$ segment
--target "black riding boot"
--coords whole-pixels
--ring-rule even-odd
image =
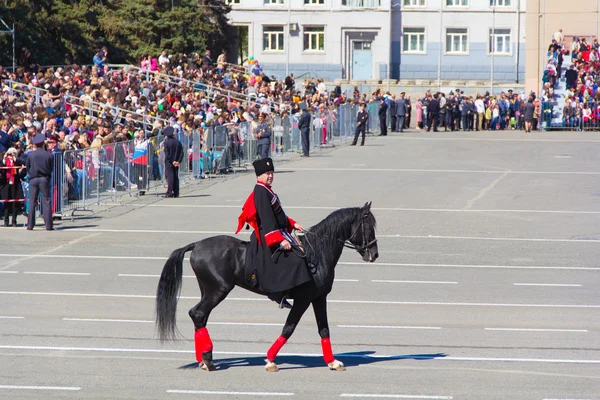
[[[268,298],[273,301],[279,304],[279,308],[287,308],[291,309],[292,305],[286,300],[284,292],[274,292],[276,293],[272,293],[268,294]]]

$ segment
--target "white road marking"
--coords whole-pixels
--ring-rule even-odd
[[[500,237],[455,236],[433,235],[412,235],[390,234],[378,234],[378,238],[410,239],[445,240],[470,240],[493,241],[526,242],[547,242],[552,243],[556,242],[565,243],[591,243],[600,244],[600,239],[573,239],[551,238],[522,238]],[[68,231],[79,230],[87,232],[110,233],[144,233],[159,234],[163,235],[167,234],[206,235],[233,235],[233,231],[204,231],[182,230],[137,229],[106,229],[84,228],[70,228]],[[248,235],[251,233],[242,231],[240,235]]]
[[[551,171],[513,170],[509,171],[501,170],[481,170],[459,169],[421,169],[399,168],[340,168],[326,167],[312,168],[304,167],[306,168],[287,167],[281,171],[308,171],[331,172],[350,172],[354,171],[359,172],[384,172],[407,173],[441,173],[445,174],[449,173],[468,174],[495,174],[493,175],[503,174],[506,172],[511,175],[584,175],[595,176],[600,175],[600,172],[594,171]]]
[[[195,354],[195,350],[155,349],[133,348],[105,348],[83,347],[36,346],[28,346],[0,345],[0,349],[21,350],[65,351],[82,352],[129,353],[147,353],[170,354]],[[600,360],[556,359],[503,358],[489,357],[453,357],[436,357],[435,360],[444,361],[475,362],[513,362],[536,363],[587,364],[600,364]],[[385,355],[337,354],[341,358],[378,359],[392,359],[399,357],[396,355]],[[214,351],[213,354],[233,356],[264,356],[265,352],[245,352],[223,351]],[[283,356],[322,357],[322,353],[278,353]]]
[[[537,214],[578,214],[585,215],[587,214],[596,215],[600,214],[600,211],[586,210],[554,210],[532,209],[462,209],[434,208],[416,208],[394,207],[373,207],[370,209],[374,211],[407,212],[429,212],[452,213],[514,213]],[[128,206],[166,208],[185,208],[228,209],[232,208],[239,209],[240,205],[230,205],[216,204],[212,205],[202,204],[168,204],[159,203],[155,204],[131,204]],[[340,206],[286,206],[286,209],[311,210],[329,210],[333,211],[345,207],[352,207],[352,205]]]
[[[570,308],[593,309],[600,308],[600,305],[570,304],[530,304],[508,303],[480,303],[458,302],[419,302],[397,301],[356,300],[340,300],[328,299],[328,303],[347,304],[399,305],[452,306],[483,307],[505,307],[528,308]],[[0,295],[23,295],[46,296],[86,297],[109,298],[126,298],[155,299],[155,295],[108,294],[92,293],[71,293],[49,292],[2,291],[1,291]],[[270,301],[269,299],[263,298],[226,298],[225,301],[248,301],[252,302],[261,301]],[[200,295],[196,296],[179,296],[180,299],[200,300]]]
[[[153,278],[160,278],[160,275],[156,274],[157,275],[147,274],[118,274],[119,277],[132,277]],[[357,279],[337,279],[336,277],[335,282],[359,282],[359,280]],[[196,276],[192,275],[184,275],[181,277],[186,278],[196,278]]]
[[[377,329],[406,329],[429,330],[440,330],[443,328],[439,327],[432,327],[410,326],[381,326],[359,325],[337,325],[337,327],[344,328],[354,328]]]
[[[102,319],[80,318],[63,318],[63,321],[87,322],[110,322],[131,323],[153,323],[156,321],[146,320],[139,320],[117,319]]]
[[[450,400],[454,398],[451,396],[441,396],[419,395],[411,395],[389,394],[354,394],[344,393],[340,395],[340,397],[359,398],[385,398],[408,399],[419,399],[442,400]]]
[[[513,283],[514,286],[532,286],[553,287],[582,287],[582,285],[580,284],[556,284],[536,283]]]
[[[4,271],[0,271],[0,274],[16,274],[19,272],[17,271],[8,271],[2,270]]]
[[[247,392],[225,391],[214,391],[192,390],[167,390],[166,393],[179,394],[194,394],[217,395],[225,395],[248,396],[272,396],[277,397],[290,396],[294,396],[294,393],[278,392]]]
[[[406,283],[427,284],[450,284],[455,285],[459,283],[457,282],[445,281],[424,281],[394,280],[372,280],[372,282],[379,283]]]
[[[600,399],[596,398],[598,399],[557,399],[551,398],[553,399],[547,398],[543,399],[544,400],[600,400]]]
[[[398,263],[376,262],[376,265],[383,266],[394,266],[403,267],[407,266],[418,267],[462,268],[501,269],[531,269],[554,270],[580,270],[599,271],[600,267],[572,267],[550,266],[540,266],[534,265],[530,266],[508,265],[486,265],[464,264],[442,264],[410,263]],[[73,254],[41,255],[7,254],[0,254],[0,257],[22,257],[27,256],[33,258],[57,258],[80,259],[97,259],[102,260],[107,259],[122,260],[150,260],[165,261],[169,257],[133,256],[118,256],[96,255],[71,255]],[[339,261],[338,264],[347,265],[371,265],[370,263],[364,262],[355,262]],[[18,273],[18,271],[0,271],[0,273]],[[189,261],[187,257],[183,259]]]
[[[589,330],[577,329],[555,329],[521,328],[485,328],[485,330],[490,331],[517,331],[522,332],[520,331],[527,332],[566,332],[587,333]]]
[[[25,317],[23,316],[0,316],[0,319],[25,319]]]
[[[43,390],[66,391],[78,391],[82,388],[78,387],[65,387],[43,386],[27,386],[5,385],[0,385],[0,389],[19,390]]]
[[[571,267],[549,266],[534,266],[536,265],[529,266],[507,265],[485,265],[463,264],[429,264],[407,263],[395,263],[377,262],[374,264],[381,266],[416,267],[429,267],[452,268],[494,269],[537,269],[560,270],[590,270],[595,271],[600,270],[598,267]],[[339,261],[338,264],[349,265],[370,265],[366,262],[353,262]]]
[[[559,159],[569,159],[573,157],[569,155],[556,155],[558,156],[554,156],[554,158]]]
[[[87,276],[92,275],[89,273],[85,273],[65,272],[47,272],[29,271],[25,271],[24,274],[48,275],[64,275],[83,276]]]

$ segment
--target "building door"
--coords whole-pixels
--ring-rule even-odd
[[[372,79],[372,59],[371,42],[362,42],[357,41],[353,42],[352,65],[352,80],[368,80]]]

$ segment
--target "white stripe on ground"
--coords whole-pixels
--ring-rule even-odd
[[[0,385],[0,389],[19,390],[43,390],[66,391],[78,391],[82,388],[78,387],[65,387],[43,386],[27,386],[5,385]]]
[[[459,302],[415,302],[393,301],[357,300],[340,300],[328,299],[328,303],[347,304],[397,305],[452,306],[483,307],[506,307],[529,308],[572,308],[593,309],[600,308],[600,305],[560,304],[530,304],[508,303],[481,303]],[[155,295],[140,295],[118,294],[82,293],[39,292],[11,291],[0,291],[0,295],[18,295],[51,296],[82,297],[115,298],[126,298],[155,299]],[[226,298],[227,301],[248,301],[252,302],[261,301],[270,301],[269,299],[263,298]],[[200,295],[196,296],[181,296],[180,299],[200,300]]]
[[[488,269],[536,269],[559,270],[588,270],[595,271],[600,270],[600,267],[572,267],[550,266],[538,266],[534,265],[530,266],[494,265],[457,264],[430,264],[408,263],[396,263],[376,262],[377,266],[420,267],[461,268]],[[117,260],[121,259],[126,260],[150,260],[165,261],[169,257],[137,256],[120,256],[98,255],[80,255],[64,254],[47,255],[49,254],[39,255],[11,254],[0,254],[0,257],[19,257],[42,258],[57,258],[80,259],[113,259]],[[370,263],[364,262],[353,262],[339,261],[338,264],[345,265],[371,265]],[[0,271],[0,273],[18,273],[18,271]],[[189,261],[189,257],[184,259]]]
[[[23,316],[0,316],[0,319],[25,319],[25,317]]]
[[[169,354],[195,354],[195,350],[155,349],[131,348],[110,348],[76,347],[42,346],[30,346],[0,345],[0,349],[21,350],[62,351],[85,352],[124,353],[146,353]],[[450,357],[436,357],[435,360],[446,361],[471,362],[512,362],[535,363],[588,364],[600,364],[600,360],[588,359],[589,360],[573,359],[549,359],[515,358],[483,357]],[[392,355],[381,355],[343,354],[336,354],[340,358],[379,359],[402,359],[402,356]],[[265,356],[265,352],[244,352],[222,351],[213,351],[214,354],[230,356]],[[322,357],[322,353],[279,353],[278,356]],[[409,355],[404,358],[415,358]]]
[[[48,275],[62,275],[83,276],[87,276],[92,275],[89,273],[85,273],[65,272],[45,272],[29,271],[25,271],[24,274]]]
[[[377,238],[409,239],[446,240],[471,240],[494,241],[525,242],[553,242],[576,243],[593,243],[600,244],[600,239],[573,239],[551,238],[521,238],[499,237],[485,237],[463,236],[424,235],[379,234]],[[232,231],[203,231],[181,230],[164,230],[142,229],[104,229],[86,228],[69,228],[68,231],[80,230],[86,232],[109,233],[139,233],[162,234],[160,235],[171,234],[202,235],[233,235]],[[240,232],[240,235],[248,235],[251,233],[245,232]]]
[[[102,319],[80,318],[63,318],[63,321],[88,322],[105,322],[128,323],[156,323],[152,320],[139,320],[117,319]],[[240,322],[215,322],[209,321],[207,325],[215,325],[238,326],[283,326],[283,323],[262,323]]]
[[[225,391],[214,391],[192,390],[167,390],[166,393],[177,394],[194,394],[217,395],[225,395],[248,396],[270,396],[275,397],[292,396],[296,395],[294,393],[276,392],[247,392]]]
[[[151,278],[160,278],[160,275],[140,274],[118,274],[119,277],[132,277]],[[359,282],[359,280],[357,279],[337,279],[336,277],[335,282]],[[196,278],[196,276],[190,275],[184,275],[181,277],[186,278]]]
[[[350,168],[346,167],[342,168],[323,167],[305,168],[288,167],[282,169],[281,172],[294,171],[308,171],[331,172],[384,172],[407,173],[435,173],[482,174],[490,174],[497,175],[507,173],[510,175],[586,175],[593,176],[600,175],[600,172],[594,171],[542,171],[522,170],[518,171],[512,170],[481,170],[459,169],[420,169],[398,168]]]
[[[4,271],[0,271],[0,274],[16,274],[19,272],[17,271],[6,271],[2,270]],[[14,255],[17,256],[19,255]]]
[[[405,212],[429,212],[452,213],[505,213],[546,214],[580,214],[585,215],[587,214],[596,215],[600,214],[600,211],[588,210],[553,210],[519,209],[459,209],[437,208],[415,208],[393,207],[373,207],[370,209],[374,211]],[[134,203],[127,206],[158,208],[192,208],[215,209],[241,209],[241,205],[230,205],[216,204],[212,205],[200,204],[166,204],[162,203],[152,204],[136,204]],[[346,207],[353,207],[351,206],[286,206],[286,209],[295,210],[327,210],[334,211]],[[113,205],[122,205],[116,203]]]
[[[587,333],[589,330],[577,329],[559,329],[525,328],[485,328],[485,330],[490,331],[507,331],[530,332],[564,332],[583,333]]]
[[[452,268],[492,269],[536,269],[559,270],[590,270],[595,271],[600,269],[599,267],[571,267],[549,266],[536,266],[534,265],[530,266],[506,265],[486,265],[464,264],[429,264],[407,263],[395,263],[378,262],[374,263],[379,266],[417,267]],[[339,261],[338,264],[349,265],[370,265],[368,262],[353,262]]]
[[[600,399],[596,398],[597,399],[571,399],[573,398],[568,399],[550,398],[546,398],[542,400],[600,400]]]
[[[340,395],[340,397],[359,398],[385,398],[408,399],[419,399],[442,400],[450,400],[454,398],[451,396],[446,396],[424,395],[411,395],[389,394],[356,394],[344,393]]]
[[[582,285],[580,284],[557,284],[537,283],[513,283],[514,286],[532,286],[553,287],[582,287]]]
[[[372,282],[379,283],[406,283],[427,284],[454,284],[452,285],[458,284],[458,282],[444,281],[413,281],[393,280],[372,280]]]
[[[440,330],[443,328],[439,327],[433,327],[411,326],[382,326],[360,325],[337,325],[337,327],[344,328],[354,328],[377,329],[400,329],[435,330]]]

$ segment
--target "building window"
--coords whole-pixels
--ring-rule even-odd
[[[424,7],[425,5],[425,0],[404,0],[404,6],[409,7]]]
[[[304,4],[307,5],[324,5],[324,0],[304,0]]]
[[[511,6],[511,0],[490,0],[490,6],[493,7],[507,7]]]
[[[510,55],[511,53],[511,29],[489,29],[489,54]]]
[[[449,6],[468,6],[468,0],[446,0],[446,5]]]
[[[381,0],[342,0],[341,2],[342,6],[350,7],[355,8],[376,8],[381,6]]]
[[[468,34],[466,28],[446,28],[446,54],[468,54]]]
[[[403,53],[425,53],[425,28],[403,28]]]
[[[324,51],[325,35],[325,28],[322,26],[315,26],[311,27],[304,27],[304,33],[303,37],[304,45],[304,51]]]
[[[267,5],[284,4],[284,0],[264,0],[264,4]]]
[[[263,51],[284,51],[284,26],[263,26]]]

